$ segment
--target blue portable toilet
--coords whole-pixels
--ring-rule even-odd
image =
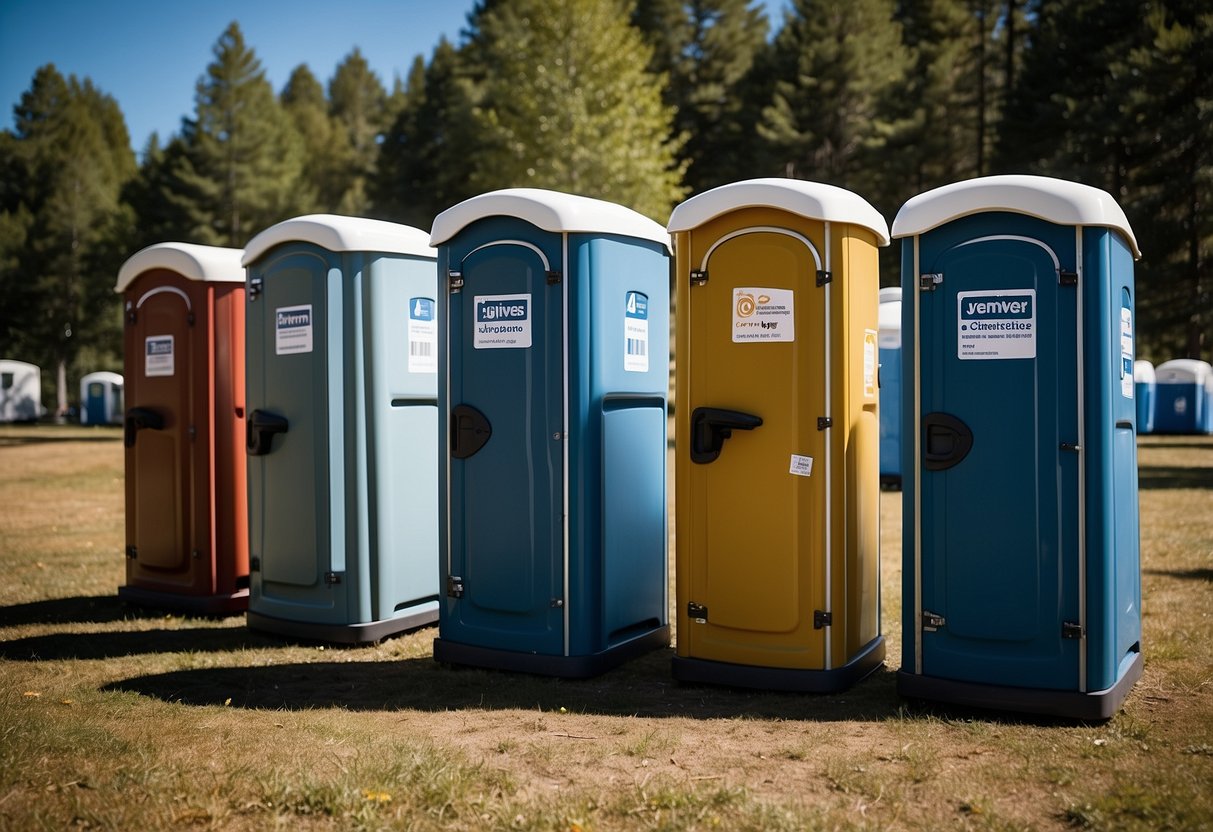
[[[359,218],[315,214],[281,222],[251,239],[242,259],[247,268],[246,360],[250,563],[249,627],[285,635],[347,643],[368,642],[433,622],[437,616],[437,345],[435,255],[424,232],[407,226]]]
[[[1139,359],[1134,362],[1134,378],[1138,436],[1153,433],[1155,429],[1154,425],[1156,390],[1156,373],[1152,363],[1143,359]]]
[[[124,380],[121,374],[105,371],[99,371],[82,376],[80,382],[81,397],[80,404],[80,424],[105,425],[122,424],[124,417],[123,390]]]
[[[669,238],[664,228],[630,209],[599,200],[524,187],[483,194],[452,207],[435,218],[430,242],[438,248],[439,291],[440,525],[442,604],[434,655],[438,661],[567,677],[591,676],[647,650],[669,645],[666,480],[666,451],[669,327]]]
[[[879,405],[880,411],[879,426],[880,442],[879,453],[881,486],[895,488],[901,487],[901,337],[901,287],[890,287],[879,290],[878,331],[879,373]]]
[[[897,214],[892,233],[903,240],[903,661],[897,689],[906,696],[968,705],[1090,719],[1106,719],[1117,711],[1142,669],[1139,540],[1134,390],[1134,259],[1141,255],[1124,213],[1110,195],[1093,187],[1035,176],[994,176],[957,183],[915,196]]]
[[[1213,434],[1213,367],[1207,362],[1194,359],[1174,359],[1158,365],[1156,369],[1155,432],[1161,434]]]

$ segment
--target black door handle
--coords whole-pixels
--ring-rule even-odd
[[[483,413],[470,405],[460,404],[451,409],[451,455],[457,459],[465,459],[475,454],[489,441],[492,433],[491,425]]]
[[[922,416],[923,444],[923,466],[926,470],[937,471],[952,467],[964,459],[972,448],[973,438],[971,430],[964,422],[948,413],[934,412]]]
[[[272,413],[260,410],[255,410],[249,415],[246,428],[247,440],[246,444],[248,455],[255,456],[268,454],[272,449],[272,441],[275,434],[288,432],[289,424],[286,418]]]
[[[761,417],[743,412],[707,407],[698,407],[691,414],[691,459],[693,463],[704,464],[712,462],[720,455],[724,440],[731,437],[733,429],[752,430],[762,425],[763,421]]]
[[[162,414],[148,408],[136,407],[129,409],[126,413],[124,421],[124,446],[129,448],[135,446],[138,430],[145,429],[162,430],[164,426],[164,420]]]

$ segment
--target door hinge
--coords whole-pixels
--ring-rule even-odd
[[[257,572],[261,571],[261,561],[259,556],[254,556],[249,558],[249,566],[250,572]]]
[[[1059,270],[1058,274],[1059,278],[1059,284],[1065,286],[1076,286],[1078,281],[1078,276],[1076,271]]]
[[[137,547],[133,545],[126,546],[125,554],[128,559],[137,559],[138,554],[137,551]]]
[[[688,616],[693,622],[702,624],[707,623],[708,617],[708,610],[706,606],[693,602],[688,602],[687,609]]]
[[[708,280],[708,274],[707,270],[698,270],[692,269],[690,272],[690,281],[692,285],[697,286],[705,285]]]
[[[462,289],[464,284],[463,276],[461,271],[451,270],[448,273],[448,289],[451,294],[459,293]]]
[[[831,282],[832,282],[832,271],[826,270],[816,270],[816,286],[821,287]]]
[[[262,292],[263,284],[263,278],[259,276],[249,278],[248,293],[248,302],[255,302]]]
[[[1085,629],[1079,623],[1073,622],[1062,622],[1062,637],[1065,639],[1082,639],[1085,635]]]
[[[946,617],[929,611],[924,610],[922,614],[922,627],[924,631],[933,632],[946,625]]]
[[[465,589],[463,579],[458,576],[450,575],[447,580],[447,593],[448,597],[456,598],[460,598],[464,595]]]
[[[821,431],[832,427],[832,417],[817,417],[817,429]]]
[[[819,610],[815,610],[813,616],[813,623],[814,629],[822,629],[828,626],[832,626],[832,612],[828,612]]]
[[[324,581],[326,585],[331,586],[337,585],[342,583],[342,577],[341,573],[329,571],[324,574]]]
[[[137,311],[128,304],[126,320],[128,325],[133,326],[137,321]]]
[[[546,271],[546,279],[547,285],[555,285],[560,283],[562,278],[561,272],[557,271]]]
[[[941,273],[925,273],[920,275],[920,291],[935,291],[939,285],[943,283],[944,275]]]
[[[553,598],[550,602],[550,608],[562,608],[564,605],[563,599],[559,598]]]
[[[187,326],[193,327],[195,323],[195,316],[193,312],[187,313]]]
[[[1061,443],[1059,447],[1063,451],[1073,452],[1077,452],[1081,451],[1081,446],[1075,443]]]

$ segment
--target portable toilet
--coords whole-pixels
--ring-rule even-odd
[[[122,424],[124,411],[123,398],[123,376],[114,372],[100,371],[83,375],[80,381],[80,424],[102,425]]]
[[[1192,359],[1172,359],[1156,367],[1155,432],[1161,434],[1204,434],[1213,433],[1213,368],[1208,362]]]
[[[251,590],[247,620],[249,627],[288,636],[342,643],[366,643],[431,623],[437,616],[437,454],[435,260],[426,233],[411,227],[362,218],[314,214],[285,221],[260,232],[247,245],[244,260],[248,270],[247,330],[248,470]]]
[[[900,488],[901,476],[901,287],[889,287],[880,290],[878,322],[880,431],[880,480],[883,487]]]
[[[878,247],[889,244],[887,225],[877,211],[858,195],[833,186],[789,179],[757,179],[723,185],[676,206],[667,227],[676,237],[676,541],[677,649],[671,672],[679,680],[771,689],[826,692],[845,688],[882,665],[885,649],[879,618]]]
[[[41,373],[38,365],[11,359],[1,359],[0,364],[0,423],[27,422],[34,422],[42,415],[41,394]]]
[[[124,392],[126,584],[118,589],[119,597],[130,602],[205,614],[243,611],[248,593],[247,514],[244,475],[244,284],[239,250],[180,243],[161,243],[136,252],[119,270],[115,291],[122,295],[124,311]]]
[[[443,662],[566,677],[592,676],[643,652],[669,644],[666,457],[668,377],[669,237],[660,225],[627,208],[587,197],[523,188],[485,193],[454,206],[435,218],[430,242],[438,248],[442,290],[439,294],[441,448],[440,485],[442,607],[434,658]]]
[[[903,661],[897,690],[908,697],[1085,719],[1105,719],[1115,713],[1142,670],[1138,504],[1133,366],[1135,328],[1133,262],[1140,252],[1124,214],[1109,193],[1079,184],[1035,176],[996,176],[955,183],[911,198],[898,213],[892,234],[902,242],[903,332]]]
[[[1154,425],[1156,390],[1156,373],[1152,363],[1143,359],[1139,359],[1134,362],[1134,386],[1138,435],[1152,434],[1155,430]]]

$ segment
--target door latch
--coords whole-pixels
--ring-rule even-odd
[[[935,632],[946,625],[946,617],[929,611],[924,610],[922,614],[922,627],[924,631],[931,632]]]

